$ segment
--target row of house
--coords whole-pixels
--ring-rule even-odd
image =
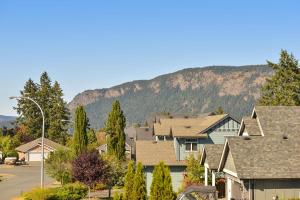
[[[226,199],[230,200],[234,199],[257,200],[300,198],[300,139],[297,134],[300,129],[300,107],[294,106],[276,106],[272,107],[256,106],[253,110],[251,117],[243,117],[241,124],[228,114],[216,115],[209,114],[191,117],[183,116],[159,116],[148,122],[149,127],[130,128],[126,129],[126,152],[129,159],[133,159],[143,164],[146,177],[147,190],[149,195],[154,166],[163,160],[170,168],[173,188],[175,192],[182,186],[186,165],[186,160],[188,156],[202,153],[201,162],[205,168],[205,185],[209,184],[210,178],[212,186],[216,186],[216,177],[224,177],[226,181]],[[19,157],[29,161],[41,161],[41,140],[40,138],[29,143],[22,145],[16,149],[19,153]],[[62,146],[45,138],[45,158],[52,151]],[[107,146],[103,145],[98,148],[100,153],[106,152]]]
[[[205,181],[211,174],[214,185],[215,174],[221,173],[226,179],[226,199],[260,200],[277,199],[296,199],[300,198],[300,139],[298,135],[300,128],[300,107],[292,106],[278,106],[274,107],[260,106],[256,106],[251,116],[243,118],[237,137],[227,137],[224,145],[205,145],[202,154],[201,162],[205,167]]]

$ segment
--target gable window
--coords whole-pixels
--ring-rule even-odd
[[[197,139],[186,139],[185,142],[185,151],[190,152],[196,152],[198,150],[197,145]]]

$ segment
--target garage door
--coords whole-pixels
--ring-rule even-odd
[[[39,152],[30,152],[29,155],[28,161],[31,161],[29,162],[34,161],[41,161],[41,153]]]

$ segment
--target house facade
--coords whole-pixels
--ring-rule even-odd
[[[155,141],[136,141],[136,161],[141,162],[145,168],[145,170],[147,181],[147,185],[148,193],[150,190],[150,186],[152,182],[152,174],[154,166],[158,164],[160,161],[164,161],[170,168],[173,187],[174,191],[178,191],[182,184],[186,167],[185,160],[190,155],[197,155],[201,150],[204,144],[224,144],[225,137],[230,136],[237,136],[239,128],[239,122],[231,117],[227,114],[222,115],[210,115],[190,118],[186,117],[178,118],[161,118],[153,124],[153,132],[155,137]]]
[[[300,141],[299,137],[300,123],[300,106],[256,106],[253,110],[251,117],[243,118],[238,134],[241,137],[227,137],[217,171],[224,173],[226,178],[226,199],[260,200],[279,199],[296,199],[300,197]]]
[[[28,143],[22,145],[16,148],[17,153],[18,151],[19,158],[20,160],[24,159],[26,162],[41,161],[42,155],[42,147],[41,142],[42,144],[42,139],[40,138],[37,139],[32,141]],[[47,158],[51,152],[52,152],[58,149],[59,148],[65,148],[65,147],[61,145],[46,138],[44,138],[44,158]]]

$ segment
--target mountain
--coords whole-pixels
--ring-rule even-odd
[[[14,125],[10,124],[16,120],[16,117],[12,116],[8,116],[0,115],[0,125],[1,129],[3,127],[12,128],[13,126]]]
[[[269,67],[262,65],[251,65],[246,66],[215,66],[184,69],[173,73],[162,75],[150,80],[143,80],[133,81],[109,88],[103,89],[88,90],[76,95],[72,101],[67,105],[73,113],[77,105],[84,105],[90,119],[91,127],[98,128],[102,127],[111,108],[112,101],[117,99],[120,100],[121,104],[127,119],[127,124],[138,123],[142,123],[150,116],[156,113],[167,112],[179,114],[183,114],[196,115],[202,113],[213,111],[220,106],[228,113],[238,119],[245,115],[249,115],[256,101],[260,95],[260,88],[265,82],[267,77],[271,77],[272,71]]]

